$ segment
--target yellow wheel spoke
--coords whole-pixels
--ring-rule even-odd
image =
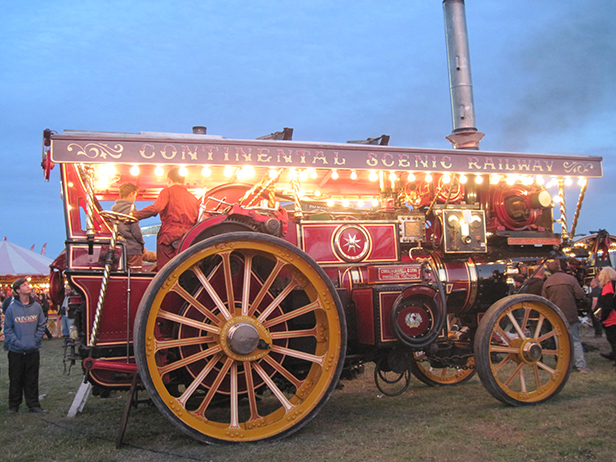
[[[220,320],[214,316],[210,310],[208,309],[200,302],[183,288],[179,284],[177,281],[170,289],[178,294],[205,316],[216,325],[220,324]],[[203,290],[199,289],[199,293]]]
[[[523,332],[516,318],[514,317],[512,312],[511,311],[507,313],[507,316],[515,330],[522,339],[525,339],[526,337]]]
[[[521,329],[523,332],[526,331],[527,325],[528,327],[528,322],[531,310],[531,308],[525,307],[524,310],[524,316],[522,322]]]
[[[251,283],[252,273],[252,267],[253,255],[249,254],[244,256],[244,265],[243,288],[242,292],[241,315],[247,316],[249,312],[250,302],[249,298],[250,294]]]
[[[543,324],[543,323],[545,319],[544,315],[540,313],[536,328],[535,329],[534,338],[538,338],[540,334]]]
[[[301,386],[303,382],[298,379],[290,372],[280,364],[274,360],[271,356],[265,356],[264,359],[270,365],[285,378],[294,385],[297,390]]]
[[[520,385],[522,393],[527,393],[527,389],[526,384],[524,372],[524,367],[522,366],[519,371]]]
[[[557,333],[555,330],[553,330],[549,332],[538,338],[537,339],[538,342],[540,343],[550,338],[554,337]]]
[[[162,376],[172,371],[196,362],[218,353],[221,351],[221,347],[218,344],[210,348],[186,357],[180,360],[171,363],[159,368],[159,372],[161,376]]]
[[[507,353],[514,354],[518,354],[519,352],[519,348],[513,347],[494,345],[490,345],[489,350],[491,352]]]
[[[171,321],[184,325],[192,327],[212,333],[217,335],[220,334],[220,328],[199,321],[184,317],[180,315],[163,310],[160,310],[158,313],[157,318],[165,319]]]
[[[258,374],[262,378],[274,395],[285,409],[288,412],[294,408],[295,406],[289,402],[282,392],[275,384],[266,372],[262,368],[259,364],[255,363],[253,367]]]
[[[188,400],[193,394],[200,385],[205,378],[211,371],[215,366],[220,359],[223,354],[219,353],[213,357],[192,382],[186,389],[182,395],[178,398],[178,402],[185,407]]]
[[[551,374],[552,376],[554,375],[556,371],[545,364],[543,362],[539,361],[538,363],[537,361],[537,366]]]
[[[313,302],[303,307],[301,307],[277,317],[269,320],[263,323],[264,327],[269,328],[273,326],[290,320],[294,318],[322,308],[321,301],[318,299]]]
[[[499,334],[503,341],[509,345],[510,343],[510,339],[508,335],[500,326],[501,325],[496,325],[494,331]]]
[[[265,321],[267,318],[280,304],[291,292],[297,285],[297,281],[293,278],[281,292],[270,304],[259,316],[257,320],[265,325]]]
[[[497,373],[511,360],[512,360],[512,356],[511,355],[507,355],[500,363],[493,367],[494,372]]]
[[[279,353],[299,359],[301,359],[315,363],[321,365],[323,364],[324,358],[323,356],[318,356],[311,354],[279,346],[275,345],[271,345],[271,351]]]
[[[210,296],[221,313],[226,320],[230,319],[231,315],[229,311],[220,298],[218,294],[201,270],[197,265],[193,265],[192,270],[208,294]]]
[[[234,362],[234,360],[228,357],[225,363],[219,372],[214,382],[199,407],[195,412],[195,414],[205,417],[204,414],[211,401],[214,397],[218,390],[221,384],[228,372],[231,366]]]
[[[541,381],[539,375],[539,367],[536,365],[538,364],[533,364],[533,373],[536,386],[536,387],[538,390],[541,386]]]
[[[246,380],[246,384],[248,393],[248,398],[250,410],[250,420],[253,421],[258,420],[260,417],[258,411],[253,379],[252,374],[252,363],[248,361],[243,362]]]
[[[158,351],[166,349],[194,345],[199,345],[206,344],[210,343],[214,341],[214,337],[210,336],[204,337],[190,337],[171,340],[161,340],[163,341],[155,340],[155,351]]]
[[[286,339],[295,338],[312,337],[316,336],[317,331],[315,327],[312,329],[299,330],[293,331],[289,331],[271,332],[271,338],[275,340],[276,339]]]
[[[543,355],[558,355],[558,351],[556,350],[549,350],[543,349],[542,352]]]
[[[219,254],[221,256],[223,263],[223,270],[227,295],[227,306],[230,311],[235,311],[235,300],[234,296],[233,283],[231,271],[231,264],[230,260],[231,252],[223,252]]]
[[[263,284],[259,292],[252,302],[248,314],[250,316],[252,316],[268,292],[271,286],[282,269],[286,264],[283,260],[277,259],[275,266],[266,280]]]
[[[509,386],[510,384],[513,380],[520,372],[523,367],[524,367],[525,363],[520,363],[514,370],[511,374],[509,378],[504,382],[506,386]]]
[[[230,424],[230,428],[236,429],[240,428],[239,423],[239,406],[238,399],[239,401],[238,379],[237,362],[233,362],[230,373]]]

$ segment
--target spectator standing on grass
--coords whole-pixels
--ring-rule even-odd
[[[65,296],[63,301],[58,311],[58,314],[61,318],[61,331],[65,342],[69,340],[70,336],[70,329],[74,322],[74,321],[69,314],[70,310],[69,303],[70,296],[72,295],[72,291],[70,287],[65,287]]]
[[[598,278],[593,278],[590,282],[590,286],[591,290],[590,295],[591,306],[589,314],[595,333],[595,338],[599,338],[602,337],[603,329],[600,317],[594,314],[599,309],[598,302],[599,298],[602,293],[602,287],[600,283]]]
[[[46,322],[48,322],[48,318],[50,306],[47,296],[44,292],[42,292],[38,294],[39,304],[40,304],[42,309],[45,316]],[[52,340],[53,336],[49,330],[46,323],[45,332],[45,334],[49,340]]]
[[[532,276],[527,282],[524,292],[529,294],[542,295],[542,291],[545,277],[545,270],[542,265]]]
[[[602,292],[599,298],[598,303],[600,311],[599,314],[604,326],[606,338],[610,344],[612,350],[609,354],[601,353],[601,355],[607,359],[616,360],[616,312],[615,299],[616,271],[611,267],[604,267],[599,275],[599,282],[602,286]]]
[[[40,352],[41,341],[45,331],[46,320],[40,305],[31,295],[31,288],[27,278],[20,277],[13,284],[14,299],[5,312],[5,334],[4,349],[8,351],[9,375],[9,414],[17,413],[24,397],[30,412],[37,413],[47,413],[40,406],[38,384],[39,380]]]
[[[572,275],[565,273],[562,269],[558,260],[552,260],[547,263],[547,269],[551,274],[544,283],[542,291],[542,296],[546,298],[556,305],[563,313],[569,325],[569,330],[573,345],[575,367],[580,373],[587,374],[592,372],[586,365],[583,348],[579,332],[580,323],[578,315],[578,309],[576,300],[583,301],[586,297],[577,279]]]

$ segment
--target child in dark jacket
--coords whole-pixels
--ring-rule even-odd
[[[46,411],[41,408],[39,400],[39,386],[40,348],[46,325],[46,319],[39,303],[31,297],[31,288],[27,279],[22,277],[13,282],[14,299],[5,312],[5,325],[4,330],[5,336],[4,349],[8,351],[9,373],[9,414],[17,414],[23,396],[30,411],[36,413],[45,413]]]
[[[141,230],[138,221],[130,224],[125,224],[121,223],[118,228],[120,234],[126,241],[128,266],[134,268],[138,271],[142,270],[143,262],[143,256],[145,245]],[[119,188],[120,199],[118,199],[112,207],[112,211],[122,213],[126,215],[130,215],[134,209],[134,202],[136,198],[138,189],[133,183],[122,183]]]

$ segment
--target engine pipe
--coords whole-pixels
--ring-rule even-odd
[[[475,124],[475,116],[467,29],[466,22],[464,0],[444,0],[443,4],[447,51],[453,126],[452,134],[446,137],[452,144],[454,148],[471,149],[478,149],[479,143],[485,134],[477,131]]]

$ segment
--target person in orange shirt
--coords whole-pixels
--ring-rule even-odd
[[[184,185],[185,179],[179,172],[179,168],[174,168],[169,171],[168,176],[169,185],[161,191],[154,204],[133,213],[139,221],[160,214],[161,226],[157,236],[157,266],[159,270],[176,255],[178,243],[181,239],[197,222],[199,211],[199,201],[194,195],[190,193]]]

